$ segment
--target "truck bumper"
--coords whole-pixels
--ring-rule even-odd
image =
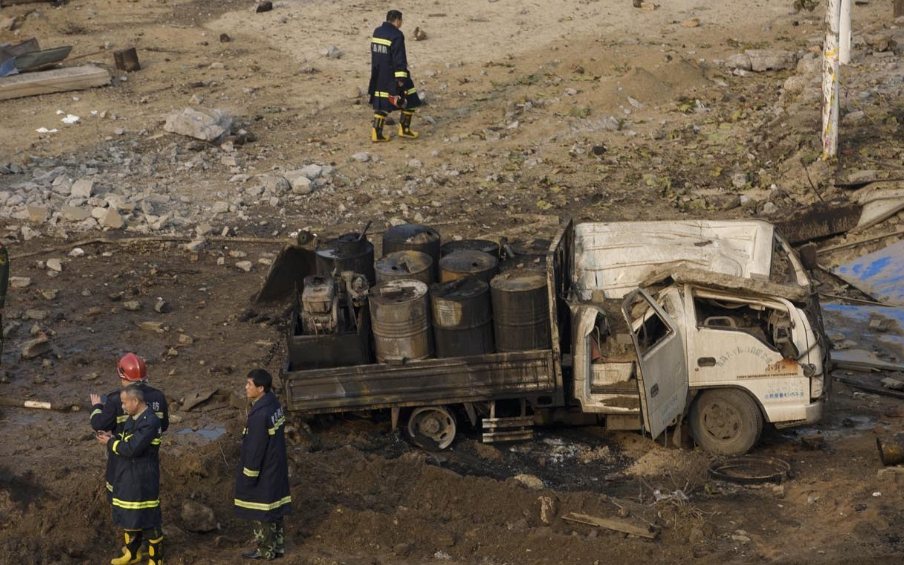
[[[773,421],[772,423],[776,428],[781,429],[817,423],[821,420],[825,403],[825,399],[819,399],[804,406],[804,418],[784,421]]]

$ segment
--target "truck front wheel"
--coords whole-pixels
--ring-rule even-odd
[[[451,445],[455,438],[457,429],[455,415],[444,406],[429,406],[416,408],[410,416],[407,427],[407,434],[413,444],[428,451],[439,451],[445,449]]]
[[[689,415],[690,425],[696,443],[709,452],[722,455],[743,455],[759,440],[763,425],[763,417],[756,403],[745,392],[731,389],[713,389],[702,392],[693,403]]]

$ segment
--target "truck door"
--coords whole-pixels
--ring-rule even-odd
[[[670,317],[658,302],[641,288],[631,292],[623,302],[622,310],[628,325],[637,354],[639,369],[638,381],[645,429],[656,439],[675,418],[681,415],[684,409],[688,392],[688,377],[685,347],[676,322]]]

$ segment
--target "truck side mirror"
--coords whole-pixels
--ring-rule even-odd
[[[802,264],[807,271],[812,271],[818,268],[817,249],[813,243],[807,243],[799,248],[799,256]]]

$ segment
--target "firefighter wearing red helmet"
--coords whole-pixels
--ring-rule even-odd
[[[132,351],[122,356],[117,365],[117,372],[120,380],[121,388],[107,394],[105,399],[95,393],[90,395],[92,410],[90,417],[90,425],[96,433],[110,432],[119,438],[130,415],[123,408],[120,396],[121,389],[133,383],[142,389],[146,405],[155,413],[161,424],[161,432],[166,431],[169,423],[167,402],[163,393],[147,384],[147,369],[144,360]],[[141,559],[142,545],[141,532],[126,531],[126,548],[124,548],[124,555],[110,562],[114,565],[125,565],[129,563],[136,563]],[[116,473],[116,458],[108,456],[105,473],[107,498],[115,508],[117,500],[113,487]]]

